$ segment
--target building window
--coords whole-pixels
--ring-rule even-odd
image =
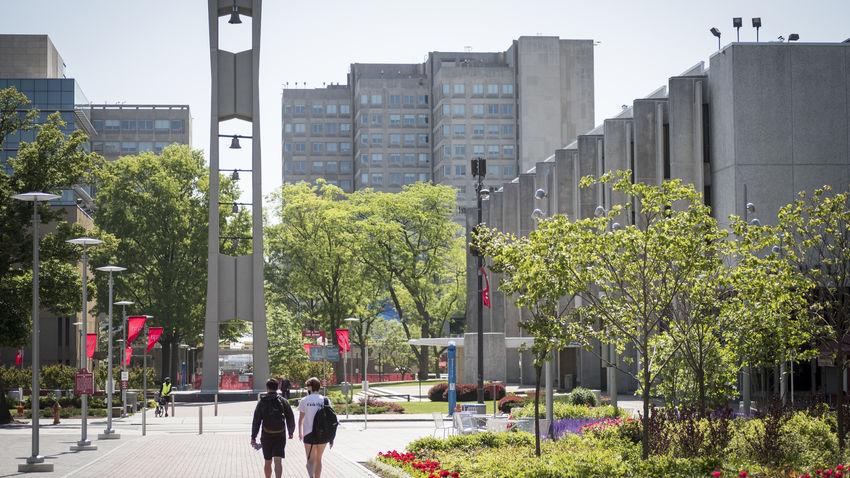
[[[371,97],[371,101],[373,105],[381,105],[382,103],[382,95],[372,95]]]
[[[514,125],[512,124],[506,124],[502,125],[502,135],[505,136],[513,136],[514,134]]]
[[[335,173],[338,171],[338,163],[334,161],[330,161],[326,163],[326,171],[330,173],[332,172]]]
[[[291,133],[292,131],[292,124],[290,123],[286,123],[284,126],[284,132],[287,133]]]
[[[455,175],[460,176],[465,176],[466,174],[466,166],[464,165],[455,165]]]
[[[121,129],[124,131],[136,131],[136,121],[134,120],[122,120],[121,123]]]
[[[292,111],[292,107],[290,104],[286,104],[285,106],[284,104],[284,114],[289,115],[290,115]]]
[[[465,84],[461,83],[457,84],[454,84],[454,95],[464,95],[465,93]]]
[[[472,135],[477,136],[483,136],[484,134],[484,125],[480,124],[473,124],[472,127]]]
[[[321,134],[323,131],[323,124],[321,123],[312,123],[312,133],[315,134]]]
[[[118,120],[105,120],[104,125],[104,130],[107,131],[119,131],[120,129],[120,121]]]
[[[498,156],[499,154],[499,145],[488,145],[488,156]]]
[[[351,190],[351,180],[347,179],[344,179],[340,181],[340,186],[343,190],[347,191]]]
[[[473,104],[472,112],[473,116],[483,116],[484,114],[484,105],[482,104]]]
[[[502,114],[505,115],[513,115],[514,109],[514,105],[512,104],[503,104],[502,107]]]
[[[170,129],[170,124],[168,120],[163,120],[157,119],[154,123],[154,127],[156,131],[161,132],[169,131]]]
[[[451,146],[449,145],[444,145],[443,148],[443,157],[448,158],[452,157],[451,156]]]
[[[450,93],[450,85],[448,84],[443,84],[442,87],[442,93],[444,96],[448,96]]]
[[[135,142],[122,142],[121,145],[121,152],[124,153],[136,153],[137,151],[137,146]]]
[[[382,123],[382,115],[378,114],[373,114],[371,117],[373,126],[374,125],[381,125]]]
[[[455,155],[460,156],[465,156],[466,154],[466,146],[461,144],[457,145],[455,145]]]
[[[451,165],[444,165],[443,172],[444,176],[450,176],[451,174]]]
[[[338,124],[336,123],[327,123],[326,126],[326,130],[327,134],[337,134],[338,130]]]
[[[393,145],[400,145],[401,143],[401,135],[399,134],[390,134],[390,144]]]
[[[390,185],[401,185],[402,178],[402,174],[400,173],[390,173],[389,177],[390,179]]]
[[[491,177],[491,178],[499,175],[499,170],[500,170],[499,166],[487,166],[487,176]]]
[[[302,153],[306,152],[306,144],[302,142],[299,142],[295,143],[295,149],[296,153]]]
[[[401,99],[400,95],[390,95],[389,98],[389,104],[392,106],[399,106],[401,103]]]
[[[183,131],[183,121],[181,120],[171,120],[171,128],[172,132],[174,132],[178,133]]]
[[[406,106],[412,106],[414,105],[415,97],[412,95],[404,95],[403,99],[405,107]]]
[[[141,152],[152,152],[153,150],[153,143],[151,142],[142,142],[138,143],[138,151]]]
[[[503,175],[506,177],[511,178],[515,176],[515,170],[513,165],[503,166]]]
[[[330,153],[334,153],[338,152],[338,144],[335,142],[327,142],[325,148],[326,148],[326,152]]]
[[[474,85],[473,83],[472,94],[475,95],[483,95],[484,93],[484,85],[480,83],[475,83]]]
[[[349,123],[340,123],[340,131],[341,133],[350,134],[351,132],[351,124]]]
[[[360,159],[361,157],[361,164],[366,165],[368,164],[369,159],[369,155],[367,154],[361,154]]]
[[[104,153],[120,153],[120,143],[116,142],[106,142],[104,143],[103,144],[103,149]]]
[[[362,94],[360,98],[360,101],[361,105],[365,105],[368,104],[368,95],[364,94]]]
[[[298,172],[305,172],[306,170],[306,161],[301,160],[299,161],[295,161],[295,171]]]
[[[417,121],[419,126],[427,126],[429,122],[428,121],[428,116],[423,114],[421,114],[417,116]]]
[[[513,84],[503,84],[502,87],[502,95],[505,96],[513,96]]]
[[[499,114],[499,105],[497,104],[488,104],[487,107],[487,111],[488,115],[494,116]]]
[[[368,122],[369,118],[368,114],[363,114],[361,117],[361,124],[364,125],[368,125]]]
[[[143,132],[147,132],[152,131],[153,127],[153,121],[151,120],[138,120],[137,122],[138,130]]]
[[[473,144],[473,148],[472,152],[474,156],[483,156],[485,152],[485,148],[484,145],[478,144],[474,145]]]
[[[415,173],[405,173],[404,176],[404,183],[405,185],[409,185],[415,183],[416,177]]]
[[[295,128],[295,134],[305,134],[306,132],[306,123],[296,123],[294,124]]]
[[[373,173],[371,176],[371,183],[374,184],[379,185],[383,185],[383,174],[381,173]]]
[[[400,166],[401,164],[401,155],[397,153],[393,154],[390,154],[389,158],[389,164],[392,166]]]
[[[499,85],[495,84],[488,84],[487,87],[487,94],[490,95],[498,95]]]
[[[323,105],[319,104],[314,104],[311,111],[313,116],[314,115],[322,115],[323,113]]]
[[[427,174],[425,173],[420,173],[419,176],[419,181],[422,182],[426,182],[427,180]]]
[[[93,126],[95,130],[96,131],[100,132],[103,131],[103,120],[93,120]]]
[[[333,115],[337,114],[337,105],[335,104],[328,104],[326,107],[326,113],[329,115]]]
[[[415,143],[415,135],[413,134],[405,134],[404,137],[404,144],[407,145],[414,145]]]
[[[495,124],[489,124],[487,134],[490,136],[497,136],[499,133],[499,125]]]
[[[463,124],[457,124],[455,125],[454,126],[454,135],[457,136],[465,136],[465,125]]]
[[[155,142],[154,145],[154,151],[156,154],[160,154],[169,143],[165,142]]]
[[[454,104],[453,107],[453,115],[456,116],[465,116],[465,104]]]
[[[426,153],[420,153],[418,156],[419,166],[423,166],[428,164],[428,154]]]
[[[367,134],[362,134],[361,137],[361,144],[368,144],[369,139],[369,135]]]
[[[350,105],[348,104],[341,104],[343,105],[339,105],[339,108],[340,114],[345,115],[350,115]]]
[[[417,98],[418,104],[419,105],[428,105],[428,96],[426,95],[418,95],[418,100]]]
[[[449,124],[444,124],[442,128],[442,134],[447,137],[451,135],[451,125]]]
[[[443,104],[442,108],[442,112],[443,116],[449,116],[451,113],[451,105],[449,104]]]
[[[392,126],[400,126],[401,124],[401,115],[390,115],[389,118],[389,125]]]
[[[296,104],[295,107],[295,114],[298,115],[302,115],[306,113],[306,105],[302,104]]]
[[[313,153],[320,153],[324,151],[324,143],[318,142],[313,142],[315,143],[311,143],[311,149]]]
[[[292,148],[292,143],[286,142],[284,145],[284,151],[287,152],[291,152]]]
[[[512,145],[504,145],[502,149],[503,156],[509,157],[514,156],[514,146]]]
[[[416,158],[415,154],[411,154],[409,153],[404,155],[404,162],[405,166],[415,166],[416,162]]]
[[[372,144],[382,144],[382,142],[383,136],[380,134],[372,134],[372,139],[371,137]]]
[[[340,165],[340,171],[343,172],[347,172],[351,171],[351,162],[345,161],[347,162],[340,162],[339,167]]]
[[[315,161],[311,163],[311,171],[314,173],[322,173],[323,171],[323,162],[321,161]]]
[[[418,137],[418,142],[420,145],[424,145],[428,144],[428,135],[426,134],[419,134]]]
[[[361,176],[361,182],[364,184],[368,184],[369,182],[369,176],[367,173],[363,173]]]
[[[350,153],[352,148],[352,143],[350,142],[341,142],[339,146],[340,146],[340,151],[343,153]]]

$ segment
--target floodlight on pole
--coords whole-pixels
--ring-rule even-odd
[[[717,37],[718,41],[718,50],[720,50],[721,46],[721,33],[718,28],[714,27],[713,26],[710,30],[713,36]]]
[[[114,303],[114,305],[118,305],[122,306],[122,330],[124,334],[124,339],[120,341],[123,343],[122,350],[125,352],[121,355],[122,371],[122,376],[126,371],[126,347],[128,347],[127,340],[127,322],[128,318],[126,312],[126,306],[130,306],[135,305],[133,301],[122,300]],[[122,385],[122,411],[121,418],[127,418],[126,407],[126,390]]]
[[[752,25],[756,30],[756,42],[759,42],[759,29],[762,25],[761,18],[759,17],[756,17],[752,18]]]
[[[87,299],[87,271],[88,265],[87,246],[100,244],[104,241],[98,239],[86,237],[80,237],[66,241],[71,244],[83,246],[82,263],[82,337],[80,343],[80,371],[85,370],[87,362],[86,358],[87,342],[85,335],[87,332],[87,314],[88,310]],[[87,437],[88,394],[81,394],[81,438],[76,445],[71,447],[71,451],[96,450],[97,446],[91,444],[91,442]]]
[[[789,34],[788,39],[789,42],[794,41],[798,41],[800,37],[799,38],[799,34],[794,33],[790,33],[792,34]]]
[[[742,26],[742,18],[740,17],[734,17],[733,20],[733,26],[736,30],[737,36],[737,42],[740,42],[740,29]]]
[[[40,220],[38,212],[38,203],[58,199],[62,196],[40,192],[29,192],[10,196],[14,199],[33,202],[33,221],[32,225],[33,241],[33,271],[32,294],[32,334],[31,338],[32,360],[32,387],[31,394],[33,398],[32,403],[37,404],[40,388],[39,376],[40,364],[39,330],[40,324],[39,309],[40,305],[39,296],[39,276],[40,272],[39,251],[39,238],[38,225]],[[44,462],[44,457],[39,454],[39,418],[38,407],[34,406],[32,417],[32,446],[31,455],[26,460],[26,464],[19,464],[19,472],[32,471],[53,471],[53,464]]]
[[[484,393],[483,378],[484,360],[483,356],[484,352],[483,339],[484,341],[483,326],[483,269],[484,265],[482,252],[478,250],[476,254],[477,260],[477,288],[478,292],[477,309],[477,402],[484,405]],[[477,178],[475,185],[477,206],[477,222],[475,227],[478,228],[482,226],[482,201],[489,198],[489,191],[483,185],[483,180],[486,175],[486,159],[478,157],[471,160],[471,171],[474,178]]]

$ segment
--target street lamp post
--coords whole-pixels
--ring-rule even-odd
[[[101,244],[102,240],[86,237],[81,237],[66,241],[69,243],[83,246],[82,263],[82,327],[83,335],[80,346],[80,370],[86,369],[87,357],[86,351],[87,347],[87,342],[86,338],[87,330],[87,269],[88,265],[87,246]],[[82,394],[81,399],[81,412],[82,416],[81,427],[81,438],[76,445],[71,447],[71,451],[96,450],[97,446],[91,444],[91,441],[87,439],[88,394]]]
[[[545,400],[546,418],[550,424],[553,423],[554,382],[553,375],[554,371],[553,360],[554,356],[548,355],[544,366],[545,392]],[[546,215],[540,208],[535,208],[532,212],[531,216],[536,225],[540,221],[546,219]],[[549,209],[548,204],[548,199],[549,195],[544,189],[538,189],[535,193],[535,199],[540,200],[547,199],[547,209]]]
[[[113,289],[114,283],[113,276],[113,272],[120,272],[127,269],[123,267],[111,265],[97,268],[96,270],[109,273],[108,286],[109,291],[108,322],[108,360],[107,383],[107,426],[103,433],[98,435],[98,439],[119,439],[120,435],[112,427],[112,403],[114,383],[113,374],[113,343],[112,339],[113,331],[112,319],[113,303]]]
[[[149,329],[147,321],[154,317],[147,314],[143,330],[143,336],[145,339],[143,342],[143,395],[142,400],[143,404],[142,423],[142,435],[146,436],[146,414],[148,406],[147,403],[147,386],[146,388],[147,380],[146,381],[147,373],[147,351],[148,331]]]
[[[745,365],[742,369],[742,398],[743,412],[749,415],[751,408],[751,373],[749,365]],[[745,207],[744,214],[745,223],[755,226],[760,226],[760,222],[757,218],[749,219],[749,215],[755,212],[756,209],[754,204],[748,201],[748,196],[747,185],[743,184],[743,199]],[[755,27],[755,19],[752,20]]]
[[[477,309],[477,402],[484,405],[483,371],[484,367],[483,320],[483,277],[482,273],[483,265],[483,256],[480,251],[476,250],[477,264],[477,288],[478,292]],[[476,229],[482,226],[482,200],[489,198],[489,190],[483,187],[483,180],[486,175],[486,159],[480,158],[471,159],[471,169],[473,177],[477,179],[475,187],[476,192],[477,210],[477,218]]]
[[[617,371],[616,366],[618,362],[617,348],[609,344],[607,348],[603,347],[605,354],[603,360],[607,363],[606,372],[608,387],[610,398],[610,405],[616,408],[618,407],[617,394]],[[606,226],[606,233],[621,229],[621,225],[615,222],[613,223],[609,222]],[[601,217],[608,214],[608,210],[600,205],[595,209],[594,216]],[[610,203],[610,196],[607,201]],[[603,293],[600,290],[600,295]]]
[[[134,301],[121,301],[115,302],[115,305],[122,305],[122,330],[124,334],[122,352],[120,355],[122,366],[122,383],[123,381],[123,376],[127,371],[126,367],[127,363],[126,354],[126,347],[128,347],[127,341],[128,337],[127,322],[128,318],[126,312],[126,306],[130,305],[134,305]],[[122,396],[122,412],[121,417],[125,418],[128,416],[126,412],[127,407],[126,398],[126,389],[122,386],[121,394]]]
[[[351,377],[348,382],[348,389],[346,395],[346,418],[349,419],[349,414],[348,403],[350,399],[349,397],[352,393],[352,382]],[[353,369],[350,365],[351,356],[350,351],[351,338],[349,333],[349,351],[346,351],[347,358],[349,363],[347,368],[351,371],[353,376]],[[359,319],[353,317],[350,317],[343,320],[349,322],[357,322]],[[346,361],[344,356],[343,364],[344,362],[344,369],[346,368]],[[344,378],[346,373],[344,370]]]
[[[31,393],[32,401],[32,455],[26,459],[26,464],[19,464],[19,472],[36,471],[53,472],[53,464],[44,462],[44,457],[39,454],[39,397],[40,389],[39,376],[40,366],[39,343],[39,282],[40,266],[39,261],[38,202],[58,199],[62,196],[39,192],[30,192],[10,196],[14,199],[33,202],[33,274],[32,297],[32,334],[31,338],[32,358],[32,388]]]

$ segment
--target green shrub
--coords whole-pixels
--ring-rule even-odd
[[[507,395],[501,399],[498,403],[498,409],[504,413],[510,413],[513,408],[517,407],[521,407],[522,402],[522,398],[518,396],[514,395]]]
[[[603,418],[628,417],[628,413],[623,410],[611,406],[589,407],[585,405],[574,405],[569,403],[557,402],[553,404],[553,416],[555,420],[570,418]],[[533,402],[524,406],[514,414],[517,417],[534,417],[534,406]],[[539,416],[545,419],[545,408],[542,403],[539,409]]]
[[[457,383],[456,388],[456,401],[472,401],[477,399],[477,384],[465,384]],[[431,387],[427,393],[429,400],[434,401],[448,401],[448,382],[441,382]],[[496,395],[496,399],[500,399],[505,396],[505,388],[503,384],[499,383],[484,383],[484,400],[493,400],[493,391],[495,386]]]
[[[595,394],[591,390],[581,387],[576,387],[569,395],[569,402],[574,405],[584,405],[597,406],[598,404]]]

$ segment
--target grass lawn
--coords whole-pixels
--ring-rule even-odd
[[[424,401],[422,402],[394,402],[400,405],[405,409],[405,413],[410,414],[415,414],[430,413],[436,411],[446,414],[448,413],[448,402],[438,402]],[[489,403],[485,402],[487,406],[487,413],[493,413],[493,403],[491,400]],[[474,401],[468,402],[458,402],[458,404],[469,403],[478,403]]]

